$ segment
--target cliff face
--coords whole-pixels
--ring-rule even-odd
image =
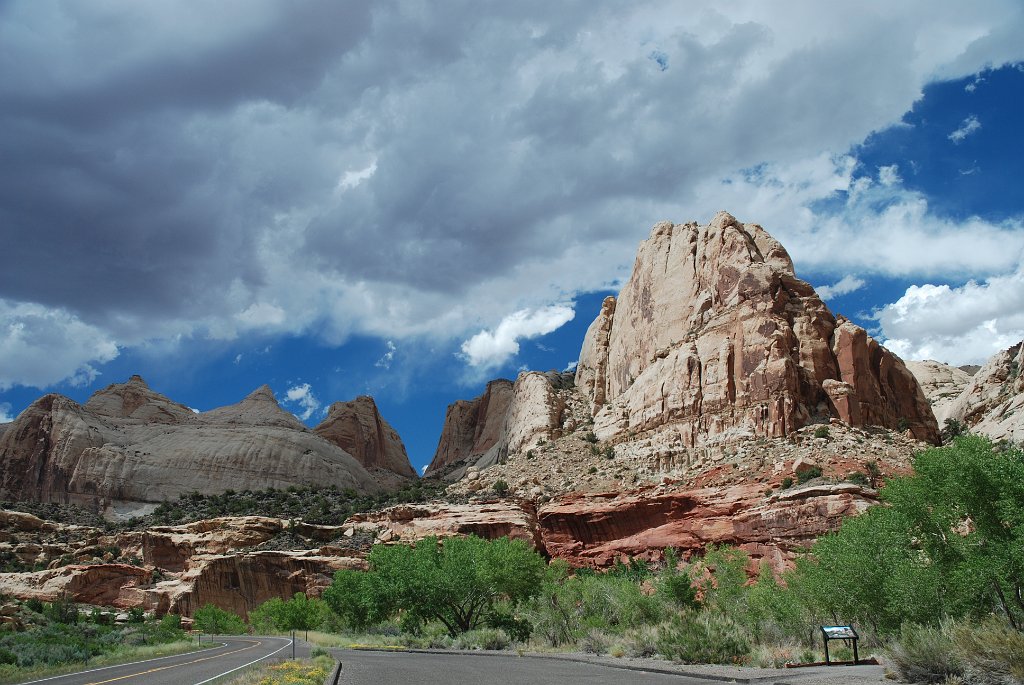
[[[907,368],[914,374],[931,406],[939,427],[943,426],[946,419],[950,418],[950,411],[959,396],[971,381],[972,375],[962,369],[932,360],[906,361]]]
[[[920,440],[937,442],[938,427],[919,385],[902,361],[869,337],[863,329],[829,311],[810,285],[796,277],[786,250],[758,225],[742,224],[724,212],[707,225],[659,223],[641,246],[630,278],[614,303],[607,300],[585,340],[575,381],[593,403],[595,430],[602,439],[671,425],[683,447],[693,448],[750,438],[782,437],[811,422],[838,418],[852,426],[906,427]]]
[[[313,430],[316,434],[350,454],[364,467],[371,470],[384,470],[405,478],[415,478],[417,474],[411,465],[405,448],[397,432],[381,416],[373,398],[368,396],[361,396],[350,402],[336,402],[330,406],[327,418]]]
[[[472,400],[459,400],[449,406],[437,449],[426,473],[434,474],[452,464],[481,457],[499,443],[513,395],[513,382],[505,379],[499,379],[489,382],[483,394]]]
[[[1024,341],[994,355],[975,374],[960,394],[952,401],[947,410],[948,417],[960,421],[972,431],[996,440],[1024,441]]]
[[[261,387],[237,404],[199,414],[154,392],[136,375],[126,383],[108,386],[82,405],[59,395],[45,395],[30,406],[0,435],[0,498],[75,503],[118,517],[148,511],[160,502],[194,490],[205,494],[244,489],[285,488],[291,485],[332,485],[364,491],[380,490],[380,484],[350,453],[308,429],[292,415],[280,408],[268,386]],[[382,421],[370,436],[378,441],[363,447],[365,459],[382,459],[389,467],[401,468],[400,459],[405,454],[396,437]],[[376,422],[368,411],[359,415],[373,427]],[[358,447],[358,436],[352,435],[353,448]],[[413,473],[405,458],[406,473]]]

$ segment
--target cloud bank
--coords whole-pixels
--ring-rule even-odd
[[[517,337],[498,332],[518,311],[538,311],[622,279],[642,238],[658,219],[708,220],[718,208],[763,224],[793,250],[798,266],[831,275],[885,273],[927,277],[945,271],[985,279],[1019,257],[1019,226],[935,218],[921,198],[903,190],[894,169],[862,185],[845,153],[872,132],[895,124],[933,79],[961,77],[1023,56],[1024,8],[1015,0],[994,0],[981,6],[953,2],[763,3],[692,3],[684,13],[672,2],[452,3],[425,8],[407,3],[249,0],[218,3],[14,2],[0,6],[0,226],[4,226],[5,267],[0,274],[0,384],[50,385],[63,379],[85,381],[120,349],[156,339],[230,338],[250,334],[314,334],[330,345],[359,333],[399,341],[422,336],[456,343],[483,326],[465,359],[482,367],[510,354]],[[841,212],[824,213],[809,208],[837,192],[850,195]]]

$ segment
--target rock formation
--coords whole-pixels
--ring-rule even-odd
[[[918,439],[936,443],[939,429],[919,385],[900,359],[871,339],[863,329],[829,311],[810,285],[796,277],[792,261],[783,247],[756,224],[742,224],[723,211],[707,225],[660,223],[641,245],[631,276],[614,303],[607,300],[585,339],[575,382],[588,392],[594,407],[595,433],[606,438],[671,426],[681,445],[691,448],[749,438],[782,437],[805,425],[835,417],[852,426],[872,425],[910,430]]]
[[[958,397],[954,399],[948,408],[948,417],[961,421],[970,430],[996,440],[1024,441],[1024,341],[996,354],[974,375]]]
[[[229,490],[285,488],[291,485],[332,485],[364,491],[377,491],[381,484],[348,452],[305,427],[294,416],[280,408],[269,388],[264,385],[237,404],[198,414],[151,390],[139,376],[133,376],[127,383],[112,385],[98,392],[84,406],[57,394],[46,395],[29,406],[0,437],[0,498],[73,503],[117,517],[147,512],[160,502],[191,491],[212,494]],[[381,428],[373,437],[377,442],[363,454],[382,455],[385,464],[395,468],[404,451],[396,436],[363,402],[361,418]],[[336,423],[321,428],[328,433],[342,421],[335,412]],[[413,473],[406,457],[405,473]]]
[[[155,527],[149,530],[107,535],[95,528],[52,523],[21,512],[0,511],[0,521],[6,524],[0,536],[0,551],[16,556],[25,563],[42,566],[44,570],[16,573],[0,573],[0,593],[22,599],[53,601],[65,595],[74,602],[123,608],[138,607],[161,614],[168,612],[191,616],[197,608],[209,603],[244,616],[261,603],[274,597],[289,598],[297,591],[317,597],[330,583],[335,570],[367,568],[361,556],[336,545],[311,546],[344,536],[342,527],[291,525],[285,520],[262,517],[227,517],[178,526]],[[302,550],[258,549],[288,530],[312,547]],[[111,550],[116,550],[120,557],[114,560]]]
[[[470,401],[461,400],[449,405],[436,452],[426,472],[427,476],[432,475],[452,464],[481,457],[499,443],[513,395],[513,382],[505,379],[497,379],[488,383],[483,394]]]
[[[950,410],[958,397],[970,382],[972,375],[962,369],[932,360],[907,361],[906,366],[914,374],[931,406],[939,427],[943,426],[946,419],[950,417]]]
[[[416,478],[416,473],[411,465],[405,448],[397,432],[381,416],[373,398],[368,396],[359,396],[354,401],[333,403],[330,407],[326,419],[314,429],[315,433],[350,454],[364,467],[371,471],[387,471],[405,478]]]
[[[519,375],[514,383],[503,379],[490,382],[482,395],[471,401],[458,401],[449,406],[436,453],[426,472],[427,475],[437,475],[459,463],[462,467],[446,473],[450,477],[461,477],[470,463],[484,468],[502,462],[510,452],[525,450],[543,441],[559,437],[563,419],[564,401],[557,391],[573,384],[571,375],[554,372],[524,372]]]

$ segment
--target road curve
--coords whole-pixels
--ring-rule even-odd
[[[213,643],[224,643],[219,647],[178,655],[94,669],[22,683],[21,685],[163,685],[201,685],[223,675],[270,657],[291,657],[291,642],[289,638],[249,636],[216,636],[209,638]],[[304,648],[296,656],[305,656],[309,650]]]
[[[690,678],[685,676],[623,670],[602,665],[515,655],[480,655],[397,652],[393,653],[347,650],[331,650],[344,663],[340,683],[347,685],[390,685],[405,683],[419,685],[479,685],[483,683],[500,683],[504,685],[563,685],[579,683],[590,685],[707,685],[709,680]]]

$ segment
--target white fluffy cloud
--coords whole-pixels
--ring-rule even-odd
[[[93,365],[110,361],[118,356],[118,346],[102,330],[86,323],[66,310],[47,308],[36,304],[16,303],[0,299],[0,391],[17,384],[42,388],[65,380],[74,385],[85,385],[95,379],[97,372]]]
[[[0,403],[0,424],[4,423],[8,423],[14,420],[15,417],[11,414],[12,408],[11,403]]]
[[[463,356],[470,366],[483,370],[497,368],[519,353],[519,339],[529,339],[550,333],[573,319],[575,315],[574,309],[566,305],[553,305],[537,310],[520,310],[506,316],[494,330],[482,330],[464,342],[461,347]]]
[[[866,285],[866,281],[855,276],[848,274],[837,282],[831,285],[823,285],[815,287],[816,291],[821,298],[825,299],[829,299],[842,296],[856,291]]]
[[[302,383],[286,389],[286,402],[300,406],[300,411],[296,413],[296,416],[303,421],[310,419],[321,407],[321,403],[315,395],[309,383]]]
[[[971,75],[986,67],[1024,58],[1024,11],[1018,0],[992,0],[981,5],[928,0],[843,2],[693,2],[683,13],[675,2],[545,3],[457,2],[421,7],[400,2],[338,3],[331,0],[234,2],[197,12],[126,0],[99,3],[0,2],[0,221],[6,236],[0,295],[13,303],[38,302],[42,316],[86,326],[88,335],[65,349],[58,335],[44,345],[61,361],[44,369],[0,360],[0,383],[44,383],[83,377],[122,347],[156,339],[315,332],[330,344],[360,333],[396,341],[426,335],[453,344],[482,326],[465,358],[482,366],[514,354],[515,336],[497,335],[504,319],[613,284],[628,271],[638,242],[658,219],[708,219],[719,207],[766,226],[792,250],[799,266],[837,277],[842,273],[989,276],[1019,257],[1018,226],[936,220],[922,199],[902,190],[896,170],[888,167],[866,186],[852,178],[855,161],[841,156],[874,131],[896,124],[931,80]],[[807,208],[837,191],[851,194],[844,211],[830,215]]]
[[[931,285],[911,286],[899,300],[882,308],[877,314],[885,345],[905,359],[933,359],[956,365],[983,362],[996,351],[1006,348],[1024,339],[1024,266],[1011,274],[992,278],[982,283],[971,281],[961,287],[952,288],[947,285]]]

